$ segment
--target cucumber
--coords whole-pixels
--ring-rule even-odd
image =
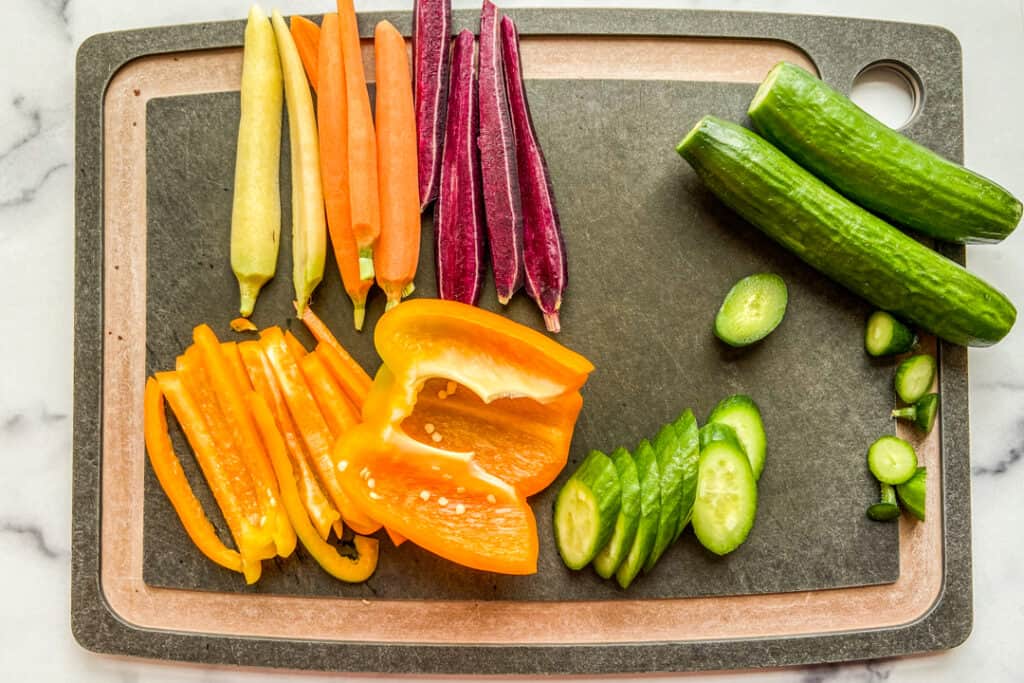
[[[898,505],[895,490],[891,485],[884,483],[880,483],[881,490],[880,501],[870,506],[867,510],[867,516],[874,521],[891,521],[897,519],[900,514],[900,509]]]
[[[747,346],[763,339],[780,324],[784,316],[788,300],[788,292],[784,281],[777,275],[769,273],[749,275],[735,283],[727,294],[716,316],[714,327],[715,335],[725,343],[735,347]]]
[[[635,537],[627,555],[616,571],[616,578],[620,586],[624,589],[628,587],[639,573],[643,567],[656,539],[660,518],[660,510],[661,498],[659,473],[656,452],[648,441],[644,440],[639,445],[634,454],[639,480],[641,496],[641,509],[640,518]]]
[[[940,156],[877,121],[846,97],[803,69],[783,62],[775,66],[764,80],[747,111],[757,130],[795,161],[859,205],[936,239],[955,242],[997,242],[1008,236],[1020,222],[1023,205],[1004,188]]]
[[[865,350],[874,357],[904,353],[912,349],[917,341],[916,335],[905,325],[885,311],[876,311],[869,317],[865,330]]]
[[[683,483],[680,498],[680,512],[679,523],[672,541],[677,540],[691,519],[694,500],[695,500],[700,453],[698,425],[690,410],[682,414],[673,425],[682,444],[682,456]]]
[[[659,471],[661,498],[659,525],[654,545],[644,565],[644,572],[649,572],[672,542],[676,539],[681,517],[684,513],[682,507],[686,460],[686,446],[680,432],[686,430],[688,424],[696,425],[696,420],[691,410],[686,410],[677,423],[683,427],[678,431],[675,424],[665,425],[660,431],[653,444],[657,455]],[[689,514],[689,505],[685,513]]]
[[[873,443],[868,451],[868,463],[870,471],[878,481],[895,486],[904,483],[914,476],[918,463],[916,453],[912,445],[904,440],[892,435],[888,435],[880,438]]]
[[[629,452],[623,448],[619,448],[610,456],[617,470],[621,491],[621,505],[612,535],[608,543],[593,560],[594,568],[600,576],[607,579],[612,577],[631,547],[635,537],[641,514],[640,487],[636,464]]]
[[[897,367],[894,378],[894,387],[897,394],[904,403],[912,404],[924,397],[930,390],[934,381],[936,372],[936,361],[931,355],[921,354],[906,359]]]
[[[620,506],[621,492],[616,466],[608,456],[598,451],[592,451],[560,491],[555,503],[553,523],[557,547],[565,565],[575,570],[584,568],[607,543],[613,532]]]
[[[709,422],[699,430],[699,447],[702,452],[708,448],[712,443],[719,442],[724,442],[744,453],[746,455],[741,442],[735,430],[729,424]]]
[[[921,521],[925,521],[926,485],[927,473],[925,467],[919,467],[909,481],[897,486],[896,490],[900,500],[905,508]]]
[[[931,393],[926,395],[912,405],[904,408],[894,409],[891,414],[893,418],[910,420],[921,431],[926,434],[930,433],[934,425],[940,403],[939,394]]]
[[[952,261],[940,255],[838,194],[753,132],[710,115],[701,120],[676,147],[712,191],[730,207],[804,261],[878,307],[954,343],[977,346],[990,346],[1003,338],[1013,326],[1017,311],[1005,296]]]
[[[715,430],[708,430],[709,440],[701,452],[698,474],[698,482],[692,520],[694,532],[701,544],[715,554],[724,555],[733,551],[745,541],[754,523],[757,505],[757,487],[748,459],[734,436],[730,436],[731,428],[721,425],[714,425]]]
[[[766,436],[760,411],[756,403],[748,395],[736,394],[720,401],[712,411],[707,420],[708,424],[723,424],[732,427],[750,462],[752,471],[756,481],[760,478],[764,465],[766,454]]]

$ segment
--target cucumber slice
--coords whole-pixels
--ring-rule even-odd
[[[926,434],[930,433],[934,425],[940,403],[939,394],[931,393],[926,395],[911,406],[892,410],[892,418],[905,419],[912,421],[919,430]]]
[[[900,514],[900,509],[897,503],[896,493],[894,487],[885,483],[880,483],[881,493],[879,502],[869,506],[866,513],[868,517],[874,521],[891,521],[897,519]]]
[[[660,480],[656,453],[649,441],[643,440],[636,450],[634,457],[637,466],[641,495],[641,516],[633,543],[626,557],[616,571],[616,579],[622,588],[628,588],[643,567],[656,539],[660,517],[660,507],[661,501]]]
[[[785,313],[788,300],[788,292],[784,281],[777,275],[769,273],[749,275],[735,283],[726,296],[716,316],[714,330],[717,337],[727,344],[736,347],[746,346],[761,340],[773,331],[781,322]]]
[[[695,535],[705,548],[718,555],[725,555],[735,550],[745,541],[754,523],[757,505],[757,488],[748,458],[734,439],[724,438],[710,441],[701,452],[698,475],[698,482],[692,522]]]
[[[729,425],[722,423],[708,423],[699,430],[699,447],[702,452],[715,442],[723,442],[746,454],[735,430]]]
[[[697,484],[700,453],[698,425],[690,410],[687,410],[673,425],[682,444],[681,455],[681,466],[683,473],[683,480],[680,498],[680,512],[679,523],[676,529],[673,541],[677,540],[691,519]]]
[[[557,547],[566,566],[575,570],[584,568],[606,544],[612,534],[620,506],[621,491],[616,467],[608,456],[598,451],[592,451],[560,491],[555,503],[554,526]]]
[[[925,467],[919,467],[909,481],[895,487],[899,497],[905,508],[921,521],[925,521],[926,485],[927,473]]]
[[[635,537],[641,514],[640,487],[636,464],[629,452],[623,448],[619,448],[610,456],[616,468],[621,488],[621,506],[612,535],[608,543],[593,560],[594,568],[600,576],[607,579],[612,577],[631,548]]]
[[[911,404],[915,403],[930,391],[936,374],[936,363],[933,356],[925,354],[919,354],[906,359],[897,367],[894,379],[894,386],[897,394],[904,403]]]
[[[918,463],[915,450],[911,444],[904,440],[891,435],[887,435],[880,438],[873,443],[868,451],[868,463],[870,471],[878,481],[892,485],[898,485],[908,481],[915,473]]]
[[[917,343],[917,337],[908,327],[888,313],[883,311],[876,311],[868,319],[865,330],[865,350],[872,356],[881,356],[904,353],[910,350]]]
[[[655,543],[644,565],[644,572],[649,572],[672,542],[676,539],[682,514],[685,456],[685,445],[675,424],[668,424],[661,429],[654,443],[658,461],[661,492],[661,501],[659,525]],[[679,420],[685,431],[685,425],[691,423],[695,426],[696,420],[691,410],[686,410]]]
[[[766,453],[766,436],[760,411],[756,403],[749,396],[738,394],[722,400],[712,411],[707,420],[708,423],[724,424],[732,427],[750,462],[752,471],[756,480],[760,478],[764,465]]]

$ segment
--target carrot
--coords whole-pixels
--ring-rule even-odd
[[[303,322],[317,341],[334,349],[337,353],[337,357],[347,369],[346,376],[351,380],[354,390],[358,389],[363,398],[372,384],[372,380],[359,363],[350,355],[322,321],[310,308],[306,307],[300,316]],[[344,387],[347,381],[341,377],[337,377]],[[362,398],[357,404],[361,406]]]
[[[350,194],[352,205],[352,226],[359,252],[360,277],[364,280],[372,280],[374,276],[373,252],[380,233],[380,210],[378,193],[376,138],[366,83],[357,20],[352,0],[337,0],[341,49],[345,73],[348,110],[348,141]]]
[[[417,134],[411,77],[405,39],[390,22],[383,21],[377,24],[375,31],[376,97],[376,131],[380,210],[380,237],[374,257],[377,282],[387,297],[386,309],[392,308],[413,290],[420,248],[420,215],[417,150]]]
[[[321,29],[317,24],[301,16],[292,16],[290,20],[290,31],[306,74],[314,91],[318,91],[318,47]]]
[[[274,413],[298,478],[299,489],[304,505],[321,537],[326,539],[334,523],[340,519],[340,514],[325,495],[310,465],[309,459],[281,393],[273,372],[266,357],[257,341],[239,343],[239,350],[253,386],[271,408]]]
[[[235,572],[242,572],[242,560],[240,554],[224,545],[195,495],[182,469],[180,461],[175,453],[170,439],[164,407],[164,397],[156,378],[147,378],[144,396],[144,434],[147,453],[154,472],[162,488],[168,497],[191,540],[203,554],[216,563]]]
[[[318,354],[314,353],[306,356],[298,363],[311,389],[315,399],[335,439],[339,437],[360,421],[359,416],[350,403],[335,380],[331,375]]]
[[[221,342],[221,348],[232,375],[237,391],[240,393],[251,389],[250,379],[247,374],[241,357],[239,351],[237,343],[233,342]]]
[[[344,287],[354,306],[354,326],[358,331],[363,327],[367,294],[373,283],[372,279],[362,279],[359,261],[359,251],[353,230],[349,172],[347,83],[343,61],[338,16],[332,13],[324,15],[320,36],[318,63],[323,65],[317,102],[320,139],[321,176],[323,184],[329,234]]]
[[[308,351],[296,337],[289,331],[284,333],[284,338],[289,351],[297,363],[304,357],[307,355]]]

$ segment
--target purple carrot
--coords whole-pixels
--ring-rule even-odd
[[[485,267],[482,185],[476,140],[479,126],[474,58],[475,42],[472,31],[463,30],[455,40],[445,131],[445,139],[439,195],[435,208],[435,228],[438,294],[441,298],[476,305],[481,293]]]
[[[504,306],[523,284],[524,274],[523,251],[523,223],[518,170],[502,53],[498,9],[491,0],[484,0],[480,23],[479,68],[479,107],[480,129],[479,139],[488,242],[498,299]]]
[[[414,0],[413,21],[413,59],[416,117],[418,144],[418,171],[421,212],[438,197],[450,69],[450,47],[452,27],[451,0]]]

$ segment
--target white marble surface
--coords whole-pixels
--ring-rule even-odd
[[[215,669],[101,657],[82,651],[71,638],[69,623],[70,436],[71,432],[73,249],[73,72],[76,45],[93,33],[145,26],[243,17],[249,0],[2,0],[4,22],[0,26],[0,215],[0,338],[5,340],[0,358],[0,607],[0,679],[15,681],[284,681],[322,678],[298,673]],[[706,676],[713,681],[1024,681],[1019,655],[1020,633],[1024,632],[1024,549],[1018,532],[1024,522],[1024,462],[1024,425],[1017,402],[1024,394],[1024,326],[1020,326],[997,348],[971,352],[975,628],[969,642],[953,651],[936,655],[828,667]],[[1020,133],[1024,100],[1024,1],[1020,0],[762,0],[562,1],[557,4],[616,6],[626,5],[825,13],[939,24],[951,28],[963,43],[966,98],[966,154],[968,164],[1024,196],[1024,138]],[[1024,283],[1017,264],[1024,258],[1024,233],[1019,232],[999,247],[971,248],[970,267],[1024,304]],[[321,12],[332,4],[327,0],[281,2],[284,12]],[[410,0],[357,1],[358,9],[408,7]],[[538,5],[542,0],[504,1],[505,6]],[[476,1],[456,1],[458,7],[476,6]]]

